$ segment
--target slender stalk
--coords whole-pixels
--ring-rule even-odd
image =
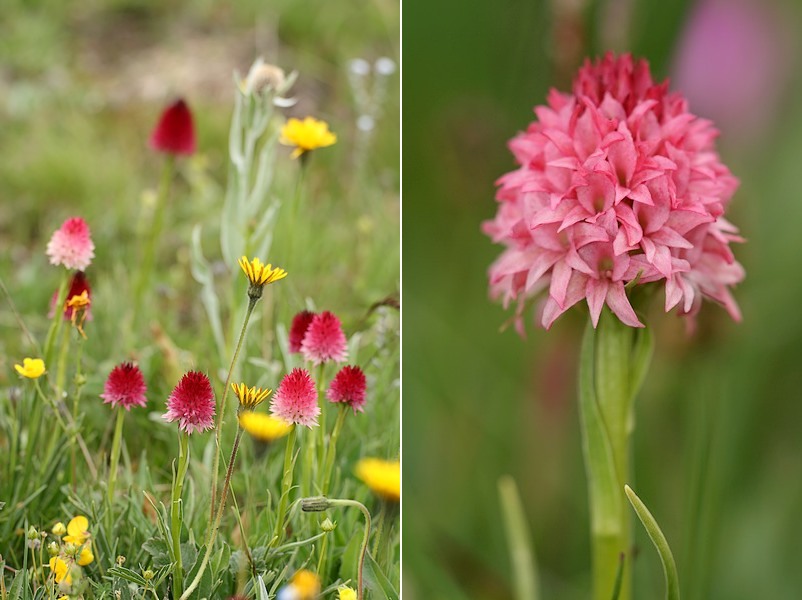
[[[363,600],[364,587],[363,578],[363,570],[365,557],[367,550],[371,526],[371,517],[367,508],[359,502],[348,499],[331,499],[328,504],[333,507],[339,506],[352,507],[356,507],[362,512],[365,517],[366,524],[359,558],[357,579],[358,583],[358,600]]]
[[[70,414],[66,409],[62,412],[58,404],[45,395],[38,380],[34,380],[35,387],[41,399],[50,406],[54,412],[63,431],[71,437],[76,439],[84,457],[93,479],[97,480],[97,471],[87,447]],[[63,418],[66,417],[67,423]]]
[[[188,588],[184,591],[179,600],[187,600],[197,587],[208,564],[213,549],[213,545],[218,531],[228,492],[238,449],[243,432],[242,428],[238,427],[225,477],[224,484],[214,522],[210,531],[203,559],[196,575]]]
[[[116,410],[117,413],[111,451],[109,475],[107,489],[107,500],[108,504],[107,511],[107,527],[108,531],[113,531],[113,505],[121,447],[121,441],[125,414],[125,410],[122,406],[118,406]]]
[[[229,392],[234,369],[242,347],[246,332],[248,323],[258,298],[249,297],[249,301],[235,350],[229,367],[222,394],[215,430],[215,450],[212,471],[212,481],[210,491],[210,513],[209,524],[211,528],[214,519],[220,455],[221,441],[221,434],[227,399]]]
[[[287,507],[289,493],[293,479],[293,456],[297,432],[297,425],[293,424],[287,438],[283,470],[281,492],[277,514],[276,527],[274,535],[275,544],[279,544],[283,540],[284,526],[284,520]]]
[[[508,548],[513,568],[515,596],[516,600],[536,600],[540,597],[536,563],[532,548],[531,537],[522,502],[514,479],[507,474],[498,480],[498,488],[504,527],[506,534]],[[382,511],[386,510],[383,505]]]
[[[134,299],[135,323],[140,314],[145,288],[152,275],[155,258],[155,250],[163,228],[165,210],[169,193],[175,170],[175,159],[174,155],[168,155],[164,164],[152,222],[143,255],[142,262],[139,268],[139,274],[134,292]]]
[[[179,432],[179,460],[172,487],[171,510],[171,534],[175,563],[173,574],[173,597],[177,599],[181,596],[183,584],[183,567],[180,544],[180,538],[182,523],[181,499],[184,481],[187,472],[189,461],[189,437],[187,433]]]
[[[46,367],[50,365],[52,358],[52,354],[55,342],[59,335],[64,317],[64,305],[68,288],[69,278],[69,271],[65,270],[62,274],[62,278],[59,285],[54,315],[49,328],[44,347],[44,359]]]
[[[338,438],[342,429],[348,407],[345,403],[339,407],[338,417],[335,423],[329,442],[326,454],[326,458],[321,485],[321,494],[325,496],[328,494],[333,466],[336,454],[336,446]]]
[[[374,534],[373,557],[378,559],[379,554],[378,554],[385,536],[386,523],[387,519],[387,502],[383,500],[380,503],[378,519],[376,527],[376,533]]]

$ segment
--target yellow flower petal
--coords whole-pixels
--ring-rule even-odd
[[[355,590],[347,586],[343,586],[338,588],[338,600],[357,600],[357,594]]]
[[[58,557],[52,557],[49,562],[50,567],[55,576],[56,583],[66,582],[68,585],[72,583],[72,578],[69,572],[69,567],[65,561]]]
[[[291,583],[301,600],[312,600],[320,594],[321,588],[321,582],[319,577],[314,572],[304,569],[300,569],[291,577]]]
[[[305,152],[311,151],[316,149],[330,146],[336,143],[337,139],[336,135],[330,131],[327,122],[308,117],[302,120],[290,117],[281,131],[280,144],[296,147],[291,158],[296,158]]]
[[[271,264],[264,265],[258,257],[250,261],[245,255],[239,259],[238,263],[250,282],[254,286],[262,286],[277,281],[286,277],[287,273],[284,269],[277,267],[273,268]]]
[[[43,360],[38,358],[33,359],[31,358],[23,358],[23,365],[16,364],[14,365],[15,369],[21,376],[32,379],[36,379],[45,373],[45,365]]]
[[[360,479],[376,494],[387,500],[398,502],[400,498],[400,461],[388,461],[375,458],[363,458],[357,464],[355,470],[356,476]]]
[[[287,435],[292,428],[292,424],[267,414],[248,411],[239,415],[239,422],[242,428],[252,436],[264,442],[271,442]]]
[[[231,386],[242,407],[248,410],[252,410],[267,398],[272,392],[272,390],[268,388],[264,389],[255,387],[248,388],[245,383],[237,384],[232,383]]]
[[[83,516],[77,516],[69,522],[67,529],[68,535],[64,537],[64,543],[72,543],[76,545],[83,545],[90,536],[88,529],[89,524],[87,518]]]
[[[86,566],[90,564],[94,561],[94,556],[89,546],[87,545],[82,548],[78,557],[77,562],[80,566]]]

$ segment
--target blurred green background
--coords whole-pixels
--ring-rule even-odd
[[[480,223],[495,214],[494,180],[515,166],[505,142],[533,120],[532,106],[543,103],[550,86],[566,91],[581,59],[612,49],[648,58],[656,80],[671,76],[672,86],[688,95],[692,112],[717,120],[720,154],[742,183],[728,214],[749,242],[734,248],[748,278],[734,293],[745,315],[742,324],[732,323],[722,309],[709,303],[702,309],[696,334],[687,336],[684,321],[655,307],[648,319],[656,334],[656,355],[637,405],[633,486],[659,521],[676,555],[684,599],[802,598],[802,572],[799,568],[802,498],[802,319],[798,307],[802,299],[799,168],[802,157],[802,108],[799,69],[800,6],[779,2],[523,1],[476,2],[407,0],[403,5],[404,325],[403,365],[404,591],[406,598],[512,598],[510,561],[501,525],[496,483],[502,474],[512,474],[520,486],[539,561],[543,598],[584,599],[590,593],[587,503],[576,410],[576,362],[586,311],[574,310],[546,333],[528,316],[526,340],[512,330],[498,331],[510,315],[488,300],[486,270],[501,250],[480,233]],[[636,529],[635,598],[655,598],[664,594],[660,563],[640,525]]]

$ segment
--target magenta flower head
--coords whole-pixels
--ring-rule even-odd
[[[625,325],[643,327],[627,296],[625,285],[664,284],[666,312],[677,306],[681,314],[696,315],[703,296],[719,302],[736,321],[741,316],[729,288],[744,279],[744,270],[731,253],[730,242],[743,241],[723,215],[738,182],[721,162],[713,144],[718,133],[708,121],[692,115],[683,96],[668,92],[667,83],[654,84],[646,61],[608,54],[603,59],[585,63],[574,82],[571,95],[551,90],[547,105],[534,108],[538,119],[509,143],[520,167],[498,180],[498,211],[495,219],[484,224],[484,232],[507,248],[490,268],[490,294],[507,304],[517,301],[516,322],[520,332],[525,302],[542,294],[542,323],[546,328],[578,301],[586,299],[594,327],[605,303]]]
[[[291,353],[297,353],[301,352],[302,342],[311,323],[316,313],[305,310],[296,314],[293,318],[288,336],[289,340],[289,349]]]
[[[272,398],[270,410],[273,415],[287,422],[306,426],[310,428],[318,425],[317,418],[321,411],[317,401],[317,393],[314,382],[307,370],[299,368],[295,368],[283,378]]]
[[[190,371],[184,375],[172,392],[167,401],[167,411],[162,417],[167,421],[172,422],[178,420],[180,429],[190,434],[196,431],[201,432],[210,429],[214,426],[215,406],[214,394],[210,380],[205,374],[197,371]]]
[[[104,385],[104,393],[100,395],[106,403],[110,403],[114,409],[119,405],[129,411],[132,406],[145,406],[146,400],[145,394],[147,390],[146,384],[142,373],[138,367],[128,361],[114,367],[110,373]]]
[[[347,342],[340,321],[333,313],[327,311],[314,316],[303,338],[301,349],[304,359],[317,365],[332,360],[338,362],[344,362],[347,358]]]
[[[329,401],[337,403],[345,403],[352,407],[354,413],[363,411],[363,407],[365,403],[366,391],[366,379],[362,370],[356,366],[345,366],[336,374],[329,387],[326,394]]]
[[[65,221],[62,225],[52,236],[46,248],[46,253],[52,265],[62,265],[68,269],[85,270],[90,264],[94,256],[94,245],[91,239],[89,227],[83,219],[78,217],[73,217]]]
[[[193,117],[184,99],[179,99],[164,110],[155,129],[151,135],[149,144],[152,149],[164,153],[175,155],[192,155],[196,149],[196,140]]]

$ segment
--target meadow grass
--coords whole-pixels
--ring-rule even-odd
[[[64,22],[102,28],[130,13],[143,24],[144,37],[213,23],[220,35],[253,35],[254,4],[221,13],[199,2],[184,5],[179,26],[157,4],[126,8],[123,3],[90,3],[81,14],[47,13],[20,3],[13,7],[16,57],[9,63],[12,85],[4,109],[10,120],[0,144],[9,160],[0,169],[4,200],[0,213],[0,277],[7,291],[0,304],[0,448],[8,459],[0,468],[0,598],[60,598],[47,553],[55,523],[86,515],[94,559],[64,592],[75,598],[166,597],[174,591],[175,559],[170,528],[171,475],[177,464],[179,444],[175,424],[162,421],[167,396],[185,371],[196,369],[209,374],[219,404],[247,302],[248,281],[232,258],[231,249],[288,269],[287,279],[268,286],[253,313],[231,381],[272,388],[295,366],[308,366],[323,392],[339,367],[328,363],[321,372],[286,350],[291,316],[302,309],[331,310],[341,318],[349,347],[348,363],[362,366],[368,380],[366,412],[346,415],[331,476],[330,497],[358,501],[386,522],[382,541],[374,527],[365,576],[368,593],[399,587],[397,506],[384,502],[353,474],[360,457],[399,457],[399,257],[396,75],[383,75],[386,91],[378,107],[359,105],[349,83],[348,58],[394,54],[397,8],[381,4],[364,11],[362,32],[344,36],[340,47],[331,44],[336,21],[304,21],[293,7],[273,7],[282,16],[281,47],[300,77],[287,95],[298,97],[298,107],[274,110],[264,133],[254,141],[253,170],[240,180],[251,192],[268,166],[273,178],[247,201],[260,207],[224,213],[238,173],[230,163],[228,133],[236,90],[231,70],[219,73],[221,98],[187,95],[198,128],[198,153],[176,161],[152,269],[143,268],[143,258],[156,207],[162,158],[144,147],[163,103],[138,100],[119,106],[104,103],[103,88],[78,71],[47,61],[60,51],[78,55],[78,40],[58,31]],[[358,510],[331,507],[325,515],[302,512],[298,499],[319,493],[327,443],[337,412],[324,405],[326,434],[304,428],[298,434],[295,477],[289,494],[286,527],[275,523],[284,470],[284,438],[266,445],[244,434],[230,482],[231,490],[207,569],[192,597],[273,597],[302,567],[318,574],[326,598],[344,581],[355,589],[364,519]],[[68,321],[55,342],[47,375],[36,381],[19,378],[12,366],[44,352],[50,298],[59,286],[62,268],[48,265],[44,250],[49,235],[67,216],[81,216],[90,224],[96,257],[86,272],[92,287],[92,319],[84,322],[85,341]],[[208,540],[215,434],[189,435],[187,472],[181,495],[179,540],[186,588],[198,570]],[[148,384],[147,405],[125,414],[115,490],[108,503],[109,462],[114,440],[115,412],[98,397],[113,366],[127,359],[137,362]],[[325,118],[338,136],[337,145],[311,153],[299,186],[300,163],[274,140],[287,113]],[[221,431],[219,493],[237,428],[234,396],[230,393]],[[355,127],[358,115],[375,110],[376,128],[366,133]],[[24,32],[40,28],[43,52],[35,54]],[[56,388],[64,388],[64,428],[58,424]],[[146,269],[140,306],[135,308],[137,281]],[[236,64],[244,78],[253,56]],[[271,209],[274,215],[261,230],[258,223]],[[375,73],[362,82],[372,94]],[[27,539],[31,526],[40,534],[37,540]],[[61,73],[67,79],[61,86],[51,83]],[[337,526],[320,528],[326,516]],[[265,148],[265,164],[256,162]]]

